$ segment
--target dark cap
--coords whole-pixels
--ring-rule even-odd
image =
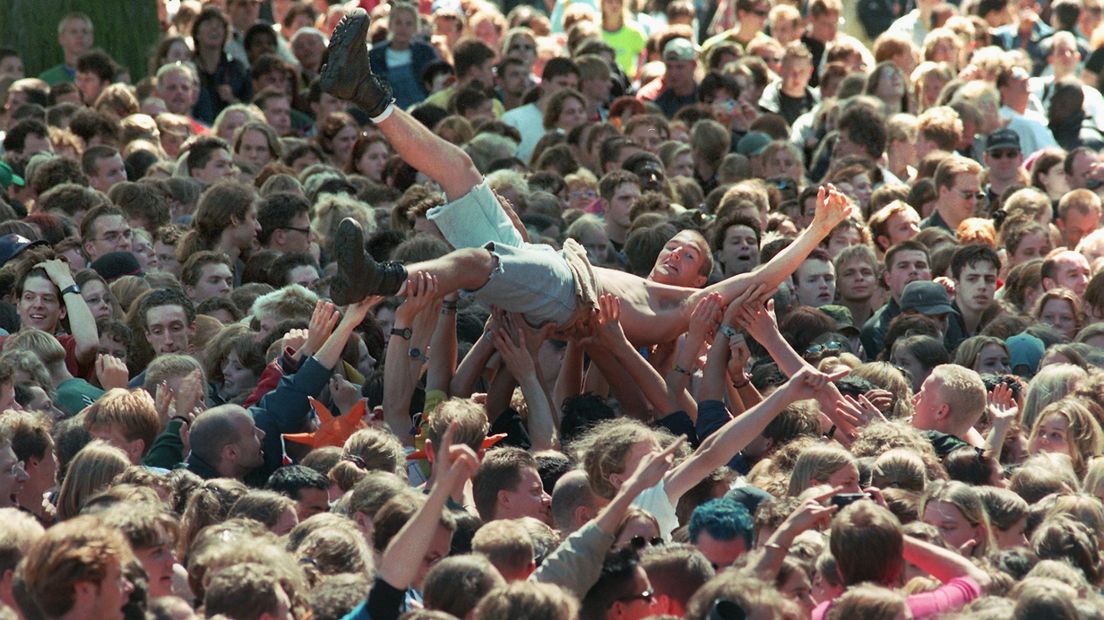
[[[926,315],[940,315],[955,312],[946,289],[940,284],[929,280],[913,281],[906,285],[901,295],[900,306],[902,312],[913,311]]]
[[[17,256],[23,251],[28,248],[47,244],[46,240],[37,240],[33,241],[21,235],[14,233],[10,233],[0,237],[0,266],[1,266]]]
[[[117,251],[105,254],[93,261],[90,267],[109,283],[121,277],[129,275],[144,275],[136,257],[130,252]]]
[[[770,136],[766,133],[755,131],[751,131],[741,137],[736,146],[736,153],[749,157],[760,155],[772,141]]]
[[[1018,150],[1022,150],[1019,136],[1014,130],[1007,128],[1001,128],[989,134],[986,140],[986,151],[992,151],[996,149],[1005,149],[1009,148]]]
[[[855,326],[852,313],[846,306],[834,304],[827,304],[816,308],[830,316],[837,324],[837,332],[849,334],[858,334],[860,330]]]

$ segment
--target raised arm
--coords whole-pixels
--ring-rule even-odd
[[[954,550],[943,548],[906,535],[904,539],[903,555],[906,562],[910,563],[944,583],[956,578],[964,577],[973,579],[983,590],[989,585],[990,581],[988,574],[977,566],[970,560]]]
[[[725,464],[764,430],[771,420],[782,411],[784,407],[795,401],[814,398],[834,380],[846,374],[827,375],[806,366],[782,387],[774,392],[759,404],[749,409],[742,415],[733,419],[703,442],[695,452],[668,474],[665,487],[669,499],[674,506],[682,495],[697,484],[712,472]]]
[[[535,361],[531,352],[527,347],[524,330],[498,329],[494,336],[495,347],[500,352],[507,369],[520,386],[528,407],[527,427],[534,451],[559,448],[558,421],[546,392],[538,376]]]
[[[802,262],[830,233],[839,223],[851,215],[851,202],[832,186],[821,186],[818,193],[814,221],[795,240],[764,265],[750,273],[734,276],[704,289],[706,293],[720,293],[726,305],[739,294],[751,286],[758,284],[764,286],[766,291],[773,291],[796,271]]]
[[[642,392],[661,417],[681,408],[680,402],[670,397],[664,379],[655,368],[644,359],[627,338],[620,324],[620,301],[615,295],[603,294],[599,300],[599,338],[601,346],[607,348],[617,361],[632,378],[633,388]]]
[[[421,360],[413,360],[410,356],[414,320],[419,310],[428,304],[427,290],[432,287],[431,280],[433,276],[426,274],[418,274],[407,284],[408,298],[396,309],[394,326],[389,338],[384,367],[384,384],[383,405],[385,421],[390,429],[404,445],[412,445],[413,439],[410,430],[411,421],[408,414],[416,380],[412,375],[412,366],[421,364]]]
[[[80,366],[90,366],[94,363],[99,344],[99,338],[95,320],[90,309],[81,295],[75,290],[65,293],[66,289],[74,287],[75,283],[68,264],[60,259],[50,259],[37,265],[45,270],[49,278],[61,292],[61,301],[64,305],[69,322],[69,330],[75,341],[75,355]]]
[[[457,370],[457,355],[458,345],[456,328],[457,320],[457,294],[453,293],[446,296],[441,303],[440,315],[433,333],[430,344],[430,350],[432,354],[427,364],[426,391],[435,390],[441,390],[448,394],[452,378]]]
[[[691,314],[690,325],[676,357],[675,362],[665,377],[668,394],[671,400],[680,403],[692,420],[697,420],[697,406],[688,391],[690,381],[699,364],[698,354],[708,338],[716,333],[721,314],[721,300],[719,295],[709,295],[700,299]]]

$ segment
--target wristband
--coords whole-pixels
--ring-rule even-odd
[[[459,303],[455,301],[444,300],[442,303],[443,310],[444,309],[456,311]]]
[[[391,328],[390,334],[394,336],[399,336],[407,340],[410,340],[412,336],[412,328],[408,327],[403,328]]]
[[[75,283],[66,287],[60,291],[60,295],[63,297],[66,295],[74,293],[79,294],[81,291],[80,287]]]
[[[685,369],[680,366],[677,362],[673,367],[673,370],[678,373],[690,376],[694,373],[693,372]]]
[[[734,382],[732,383],[732,387],[736,389],[741,389],[748,386],[750,382],[750,380],[746,378],[745,379],[742,383],[738,383]]]
[[[726,325],[721,325],[719,328],[719,332],[726,337],[731,340],[735,339],[739,337],[739,333],[735,329],[730,326]]]

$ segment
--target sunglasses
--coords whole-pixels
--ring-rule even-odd
[[[664,540],[660,537],[654,537],[649,539],[642,536],[633,536],[629,542],[631,547],[639,551],[642,550],[648,546],[661,546],[664,544]]]
[[[985,198],[985,194],[979,191],[977,192],[969,190],[956,190],[964,200],[976,199],[980,201]]]
[[[768,10],[760,9],[754,9],[750,11],[750,12],[758,17],[762,18],[766,18],[769,14]]]
[[[815,344],[808,347],[805,352],[805,356],[816,356],[828,353],[838,353],[844,349],[839,342],[829,342],[822,345],[820,344]]]
[[[1020,155],[1020,150],[1016,149],[997,149],[989,152],[989,156],[994,159],[1014,158]]]

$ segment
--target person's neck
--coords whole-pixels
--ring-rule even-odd
[[[37,485],[25,485],[16,496],[17,504],[25,510],[41,518],[45,518],[48,516],[44,507],[44,499],[43,501],[44,490],[37,487]]]
[[[196,55],[201,67],[210,72],[216,69],[221,59],[222,50],[218,48],[199,48]]]
[[[408,40],[401,41],[397,40],[392,40],[389,46],[392,51],[404,51],[410,48],[410,41]]]
[[[873,310],[871,306],[871,298],[861,299],[846,299],[841,297],[839,304],[848,308],[851,312],[853,325],[860,328],[873,314]]]
[[[67,369],[63,362],[58,369],[54,369],[50,372],[50,376],[55,388],[65,382],[74,378],[72,374]]]
[[[785,96],[796,99],[804,98],[806,94],[805,86],[803,86],[799,89],[793,88],[786,88],[784,85],[781,91]]]
[[[607,220],[606,227],[607,237],[612,241],[623,246],[626,240],[627,234],[627,229],[621,227]]]
[[[937,213],[939,213],[940,217],[952,231],[957,230],[958,226],[964,218],[959,218],[949,213],[949,211],[951,210],[937,207]]]
[[[966,330],[966,335],[971,335],[975,334],[981,319],[982,312],[977,312],[958,304],[959,313],[963,320]]]
[[[227,238],[231,234],[231,231],[224,231],[216,248],[216,250],[224,253],[231,258],[232,261],[237,260],[241,254],[241,250],[237,245]]]
[[[1053,81],[1056,82],[1066,77],[1068,77],[1074,74],[1076,67],[1071,67],[1067,68],[1063,67],[1060,67],[1056,65],[1052,65],[1053,73]]]
[[[603,14],[602,23],[602,27],[605,31],[613,33],[618,31],[624,27],[624,16],[620,13],[615,13],[611,14]]]
[[[882,99],[886,112],[885,116],[887,118],[892,115],[902,112],[902,103],[900,98],[896,98],[893,100],[888,100]]]
[[[64,66],[71,68],[75,68],[80,54],[72,54],[66,50],[64,53]]]
[[[750,25],[750,22],[741,22],[740,27],[735,36],[736,40],[741,43],[746,43],[752,40],[760,32]]]
[[[427,492],[431,490],[438,481],[438,468],[431,464],[431,474],[425,485],[425,489]],[[455,503],[459,505],[464,505],[465,499],[464,490],[467,486],[467,482],[460,490],[450,495],[450,499]]]
[[[1006,189],[1018,183],[1018,179],[1014,175],[1011,179],[1003,180],[991,176],[989,180],[993,195],[1002,196]]]
[[[703,158],[700,158],[695,161],[695,169],[700,179],[705,180],[712,179],[715,175],[720,162],[710,162]]]

